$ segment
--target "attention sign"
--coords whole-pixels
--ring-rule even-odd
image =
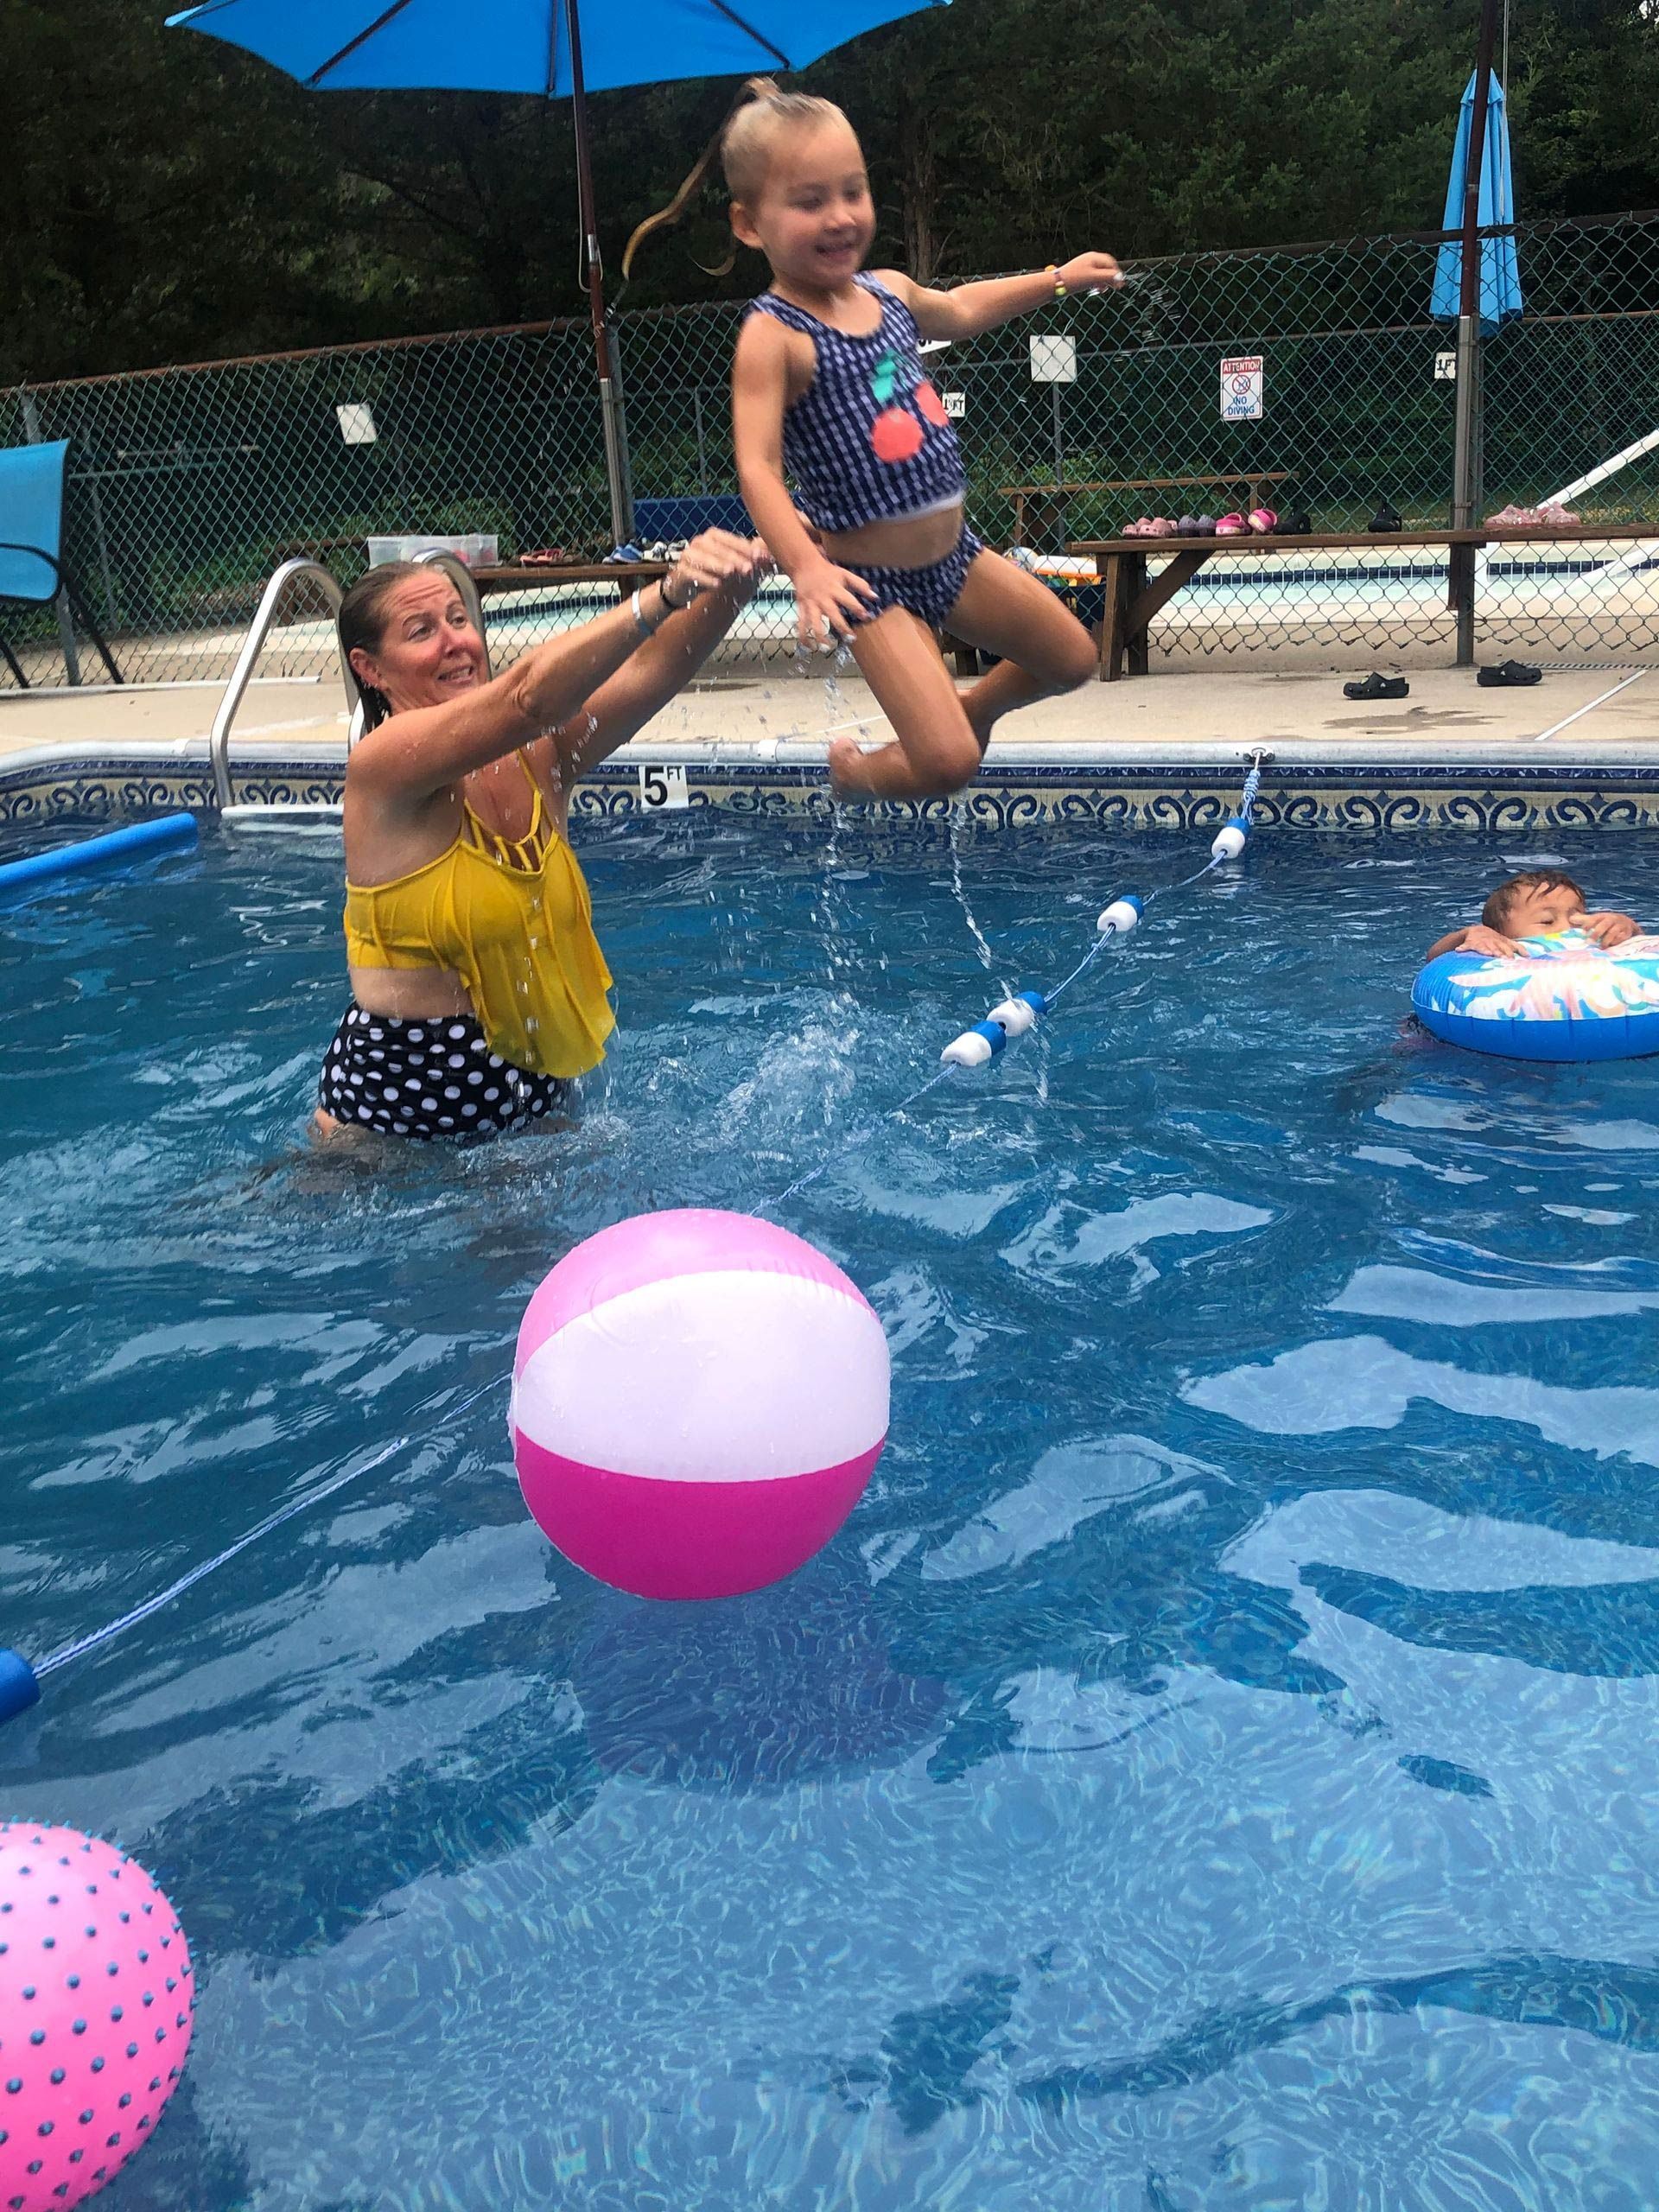
[[[1224,421],[1260,420],[1263,415],[1263,358],[1259,356],[1224,358],[1220,364],[1220,415]]]

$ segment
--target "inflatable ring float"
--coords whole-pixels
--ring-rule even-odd
[[[1429,962],[1414,979],[1412,1007],[1423,1025],[1443,1041],[1509,1058],[1558,1062],[1585,1062],[1659,1053],[1659,936],[1638,936],[1608,951],[1580,931],[1523,940],[1524,950],[1514,957],[1493,957],[1452,951]]]

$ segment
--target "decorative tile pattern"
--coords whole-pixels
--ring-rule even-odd
[[[1269,766],[1255,812],[1262,828],[1408,832],[1453,830],[1485,834],[1574,829],[1646,829],[1659,825],[1659,766],[1505,765],[1484,775],[1465,765],[1402,769],[1361,762],[1288,768],[1281,783]],[[986,829],[1020,829],[1051,822],[1121,832],[1213,830],[1234,810],[1243,768],[1217,773],[1114,764],[1106,769],[1058,764],[987,770],[965,800],[969,820]],[[59,818],[121,819],[180,808],[208,810],[213,793],[204,766],[86,758],[0,772],[0,825],[37,827]],[[717,807],[748,817],[830,819],[830,801],[822,770],[803,765],[688,766],[688,802],[692,811]],[[237,798],[245,803],[315,804],[339,800],[343,772],[336,764],[275,760],[237,776]],[[584,782],[573,801],[578,818],[614,818],[642,812],[638,762],[610,763]],[[921,829],[946,820],[949,801],[886,802],[883,823]]]

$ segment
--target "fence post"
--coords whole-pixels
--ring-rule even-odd
[[[615,323],[607,319],[605,334],[609,375],[601,391],[613,543],[620,545],[632,542],[634,531],[634,508],[620,346]]]
[[[60,587],[53,601],[68,679],[71,686],[80,686],[82,677],[67,590]],[[45,442],[35,397],[24,385],[20,391],[26,441],[33,445]],[[61,553],[61,527],[59,549]]]

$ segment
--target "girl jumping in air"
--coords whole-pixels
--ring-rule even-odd
[[[876,226],[861,149],[844,114],[830,102],[755,79],[721,143],[735,237],[766,255],[772,285],[753,302],[740,331],[734,365],[734,423],[738,476],[753,522],[794,586],[801,640],[818,647],[845,636],[897,738],[868,754],[848,736],[833,743],[828,760],[834,786],[843,796],[918,797],[950,793],[972,781],[995,721],[1009,710],[1079,685],[1093,673],[1096,652],[1087,632],[1045,586],[985,546],[963,521],[964,474],[956,434],[918,357],[921,339],[965,340],[1056,299],[1120,285],[1122,275],[1111,255],[1089,252],[1041,272],[935,291],[894,270],[861,273]],[[962,696],[946,670],[934,633],[946,626],[957,638],[1001,658],[999,665]],[[798,507],[785,487],[785,468],[798,486]]]

